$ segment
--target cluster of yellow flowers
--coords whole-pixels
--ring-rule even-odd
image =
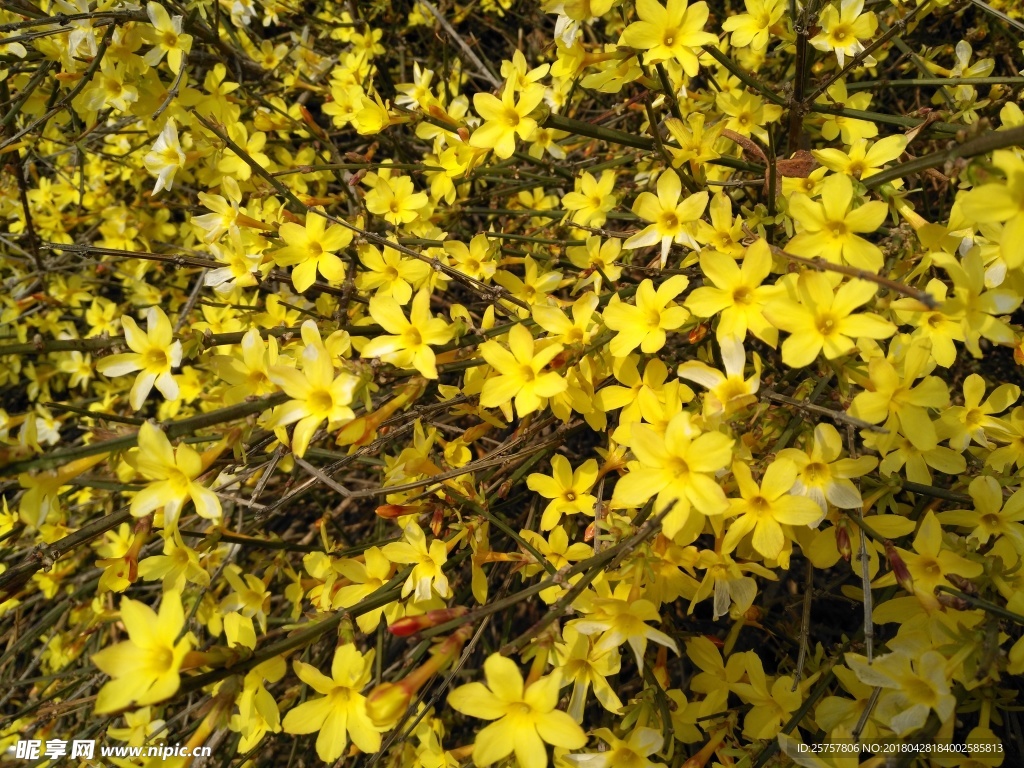
[[[19,0],[0,7],[0,279],[0,734],[0,749],[28,739],[113,738],[134,747],[169,741],[216,745],[222,765],[286,764],[306,749],[327,764],[619,768],[862,764],[846,747],[863,739],[966,745],[963,752],[932,752],[932,765],[995,766],[1023,761],[1015,701],[1024,667],[1024,368],[1024,121],[1018,11],[1012,3],[737,0],[484,0],[480,3],[205,0],[147,2]],[[159,758],[124,758],[117,766],[155,765]]]

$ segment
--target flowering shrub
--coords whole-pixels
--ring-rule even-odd
[[[963,752],[903,752],[897,761],[979,766],[1024,764],[1016,700],[1024,667],[1024,416],[1020,306],[1024,297],[1024,138],[1019,5],[1010,2],[523,0],[373,2],[13,0],[0,8],[0,278],[0,652],[1,748],[22,740],[108,739],[134,746],[171,741],[214,747],[209,765],[578,766],[857,766],[853,752],[814,754],[807,745],[846,747],[863,740],[963,746]]]

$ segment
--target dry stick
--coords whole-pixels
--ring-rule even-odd
[[[352,496],[352,492],[345,488],[336,481],[316,467],[298,456],[293,454],[293,460],[306,471],[335,491],[346,497]]]
[[[456,31],[435,5],[427,0],[420,0],[421,5],[425,6],[448,34],[449,34],[478,70],[478,73],[496,87],[500,87],[502,83],[476,54],[471,47]]]
[[[901,294],[915,299],[932,309],[937,308],[937,302],[928,292],[911,287],[899,282],[868,271],[845,265],[829,262],[819,257],[813,258],[806,258],[792,254],[779,247],[768,244],[773,254],[820,271],[829,271],[838,273],[877,284]],[[758,237],[748,227],[744,223],[744,230],[749,236]]]
[[[796,668],[794,673],[791,691],[796,691],[801,680],[809,649],[809,636],[811,617],[812,598],[814,585],[814,566],[809,560],[806,565],[806,575],[805,579],[801,625],[799,653]]]
[[[864,616],[864,636],[867,660],[870,665],[873,660],[874,635],[873,626],[873,600],[869,570],[870,560],[868,552],[865,533],[863,528],[860,533],[860,543],[858,557],[861,567]],[[857,448],[853,425],[847,425],[848,453],[852,459],[857,459],[859,454]],[[857,507],[856,516],[862,526],[864,525],[863,510],[862,504]]]
[[[203,268],[197,276],[195,284],[186,302],[183,306],[175,323],[173,329],[173,333],[179,332],[194,308],[200,296],[208,272],[208,268]]]
[[[882,687],[874,687],[868,701],[857,722],[851,734],[853,741],[859,741],[860,736],[866,726],[869,719],[877,703],[882,691]]]
[[[1024,125],[1006,130],[991,131],[949,149],[919,157],[914,160],[883,170],[863,180],[864,185],[870,189],[906,176],[940,166],[957,159],[966,158],[988,153],[999,149],[1024,145]]]
[[[787,404],[808,411],[824,415],[838,422],[846,423],[867,430],[887,434],[889,430],[848,415],[847,413],[806,402],[777,393],[770,389],[762,390],[762,396],[770,400]]]
[[[311,207],[304,203],[280,181],[258,163],[242,148],[233,141],[221,130],[197,113],[193,113],[194,117],[217,137],[257,175],[269,183],[293,205],[307,212],[312,212],[357,234],[366,240],[382,247],[387,247],[428,264],[471,289],[485,300],[493,301],[499,299],[510,302],[521,308],[529,310],[529,305],[511,294],[508,290],[497,286],[489,286],[455,269],[435,258],[431,258],[376,233],[363,229],[318,208]]]
[[[156,121],[179,95],[181,82],[185,73],[188,57],[188,53],[183,53],[178,72],[170,88],[161,104],[151,117],[151,120]]]

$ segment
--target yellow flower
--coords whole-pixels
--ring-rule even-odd
[[[720,341],[721,356],[725,374],[698,360],[689,360],[680,365],[677,372],[680,377],[697,383],[709,389],[704,399],[704,413],[706,417],[711,418],[722,414],[727,415],[757,402],[755,395],[759,388],[761,367],[759,356],[754,355],[754,374],[750,377],[744,380],[744,371],[746,359],[742,342],[734,337],[728,337]]]
[[[781,731],[784,724],[805,699],[805,695],[800,686],[796,686],[791,676],[779,676],[772,683],[769,690],[769,681],[765,674],[761,658],[756,651],[744,653],[747,682],[736,683],[731,690],[747,704],[752,705],[744,719],[743,734],[752,739],[772,739]]]
[[[271,419],[269,426],[276,428],[297,422],[292,439],[292,449],[296,456],[303,457],[316,429],[326,420],[330,429],[335,429],[354,419],[354,414],[350,407],[359,381],[357,377],[344,372],[335,377],[333,365],[327,352],[324,348],[308,344],[302,356],[302,372],[287,366],[276,366],[270,369],[269,376],[292,399],[277,409]]]
[[[172,117],[166,123],[153,146],[152,150],[144,157],[144,164],[148,172],[158,177],[152,195],[158,194],[162,189],[171,190],[176,172],[185,164],[186,157],[181,147],[175,122]]]
[[[530,474],[527,478],[527,484],[530,489],[551,500],[542,514],[541,530],[552,530],[564,514],[581,514],[593,516],[596,498],[589,493],[597,478],[599,468],[595,459],[587,459],[574,473],[567,458],[557,453],[551,458],[552,476],[539,473]]]
[[[744,249],[741,243],[744,237],[743,226],[743,218],[740,216],[732,217],[732,201],[726,194],[719,192],[712,197],[709,208],[710,224],[701,220],[697,220],[695,239],[702,245],[708,245],[720,253],[737,258],[743,254]]]
[[[953,510],[939,513],[937,517],[940,522],[948,525],[973,529],[968,537],[984,547],[993,538],[1004,537],[1010,542],[1019,556],[1024,556],[1024,527],[1021,523],[1024,519],[1024,490],[1019,489],[1005,501],[998,481],[990,476],[980,476],[971,481],[969,492],[974,504],[974,510]]]
[[[873,12],[862,13],[865,0],[841,0],[839,9],[830,4],[825,7],[819,18],[820,33],[809,41],[814,47],[822,51],[834,51],[840,68],[844,67],[846,56],[855,56],[864,50],[864,44],[860,41],[873,36],[878,24],[876,16]],[[863,60],[864,66],[873,67],[876,63],[874,57],[868,56]]]
[[[684,307],[669,303],[688,286],[688,278],[681,275],[674,275],[660,285],[656,292],[651,279],[645,279],[637,289],[635,306],[624,303],[615,294],[604,311],[604,321],[608,328],[618,332],[609,345],[612,355],[617,358],[625,357],[639,346],[642,352],[650,354],[659,351],[664,345],[667,337],[665,331],[678,329],[690,316]]]
[[[593,285],[596,292],[600,293],[605,278],[614,284],[621,277],[622,267],[615,263],[621,251],[621,240],[610,238],[603,242],[599,236],[594,235],[587,238],[584,246],[571,246],[566,249],[566,253],[572,263],[582,270],[579,279],[573,288],[574,293],[589,285]]]
[[[1015,403],[1020,396],[1020,388],[1013,384],[1003,384],[995,388],[988,398],[983,400],[986,388],[984,380],[979,374],[970,374],[963,383],[964,405],[944,409],[939,420],[948,438],[949,447],[959,451],[965,450],[972,441],[986,448],[995,448],[988,438],[1001,439],[1007,435],[1007,428],[1004,421],[995,415],[1003,412]]]
[[[578,722],[582,722],[589,689],[593,687],[594,693],[599,703],[608,711],[618,713],[623,705],[606,678],[620,672],[620,654],[617,648],[606,651],[597,652],[590,637],[579,633],[573,626],[567,624],[562,633],[563,642],[556,644],[554,649],[558,662],[558,667],[565,681],[574,685],[567,712]]]
[[[411,523],[405,527],[405,541],[389,543],[382,548],[383,555],[393,563],[415,564],[403,587],[402,597],[414,594],[415,601],[427,601],[435,592],[442,598],[451,597],[451,591],[447,577],[442,569],[447,560],[447,549],[444,541],[440,539],[433,539],[428,546],[425,535],[421,527],[415,523]]]
[[[486,281],[494,276],[497,265],[495,258],[496,248],[493,241],[489,240],[485,234],[479,233],[473,237],[468,246],[463,242],[456,240],[445,240],[444,249],[455,261],[455,265],[463,274],[480,281]]]
[[[782,345],[783,362],[794,368],[809,366],[823,349],[827,359],[833,359],[853,351],[856,338],[887,338],[897,331],[895,326],[877,315],[868,313],[853,314],[854,310],[868,301],[876,294],[877,286],[870,282],[854,279],[844,284],[834,293],[829,278],[819,272],[804,272],[800,276],[793,291],[770,300],[765,312],[767,319],[781,329],[791,334]],[[791,297],[794,291],[799,301]]]
[[[581,753],[575,756],[573,765],[583,768],[661,768],[664,764],[660,762],[653,762],[647,758],[661,751],[664,739],[660,732],[653,728],[645,727],[637,727],[630,730],[628,738],[624,740],[617,737],[607,728],[598,728],[592,733],[607,743],[609,749],[596,753]]]
[[[937,651],[929,650],[914,658],[904,651],[898,651],[875,658],[870,662],[860,654],[846,653],[846,662],[862,683],[882,689],[884,693],[874,716],[893,730],[897,736],[906,736],[924,726],[930,712],[934,710],[940,722],[948,722],[952,718],[957,705],[956,697],[952,693],[946,676],[948,667],[947,659]]]
[[[875,232],[887,216],[888,206],[882,201],[870,201],[853,209],[853,183],[847,175],[837,174],[828,177],[824,182],[821,203],[814,202],[804,194],[796,193],[791,197],[789,211],[798,227],[798,234],[788,242],[786,250],[798,256],[823,258],[834,263],[843,263],[877,273],[883,265],[883,257],[879,248],[856,234]]]
[[[408,320],[395,298],[378,294],[369,300],[369,311],[371,316],[385,331],[396,335],[374,337],[361,350],[362,357],[379,357],[385,362],[401,368],[414,368],[423,376],[430,379],[437,379],[435,355],[429,345],[441,345],[450,341],[453,335],[453,327],[440,318],[432,316],[430,312],[430,293],[421,290],[413,299]]]
[[[428,196],[422,192],[415,192],[412,180],[405,175],[391,179],[378,175],[373,188],[365,197],[365,204],[368,212],[381,216],[392,225],[399,226],[413,222],[420,216],[418,211],[428,204]]]
[[[752,544],[755,550],[767,559],[777,559],[785,547],[785,536],[782,525],[809,525],[821,519],[821,512],[817,504],[810,498],[790,494],[797,477],[796,465],[785,459],[776,459],[767,468],[760,486],[754,481],[749,467],[740,461],[733,465],[733,472],[742,498],[730,500],[730,515],[740,515],[728,524],[721,548],[726,552],[732,552],[744,537],[753,530]]]
[[[568,318],[562,310],[548,305],[534,305],[533,310],[534,319],[541,328],[557,336],[559,342],[566,345],[585,345],[589,343],[597,326],[592,317],[600,301],[597,294],[590,292],[580,297],[571,305],[572,321]]]
[[[604,170],[599,180],[585,170],[575,181],[575,190],[562,197],[562,207],[571,212],[566,219],[572,223],[600,228],[605,225],[608,213],[617,205],[618,199],[613,193],[616,175],[612,170]]]
[[[566,749],[578,749],[585,745],[587,738],[581,727],[567,714],[556,709],[562,677],[558,671],[539,679],[525,687],[520,671],[512,660],[495,653],[489,656],[483,665],[487,685],[477,682],[462,685],[448,695],[448,704],[457,711],[480,719],[496,721],[477,732],[472,755],[474,764],[484,768],[515,753],[519,768],[546,768],[549,762],[545,742]]]
[[[686,124],[675,118],[665,119],[665,125],[671,135],[679,145],[679,150],[669,144],[667,148],[673,158],[673,166],[678,167],[684,162],[689,162],[691,170],[697,175],[699,164],[719,158],[722,154],[714,148],[724,126],[724,122],[718,122],[705,129],[706,116],[700,112],[688,114]]]
[[[158,614],[142,603],[124,597],[120,604],[121,620],[128,634],[129,639],[103,649],[91,657],[93,662],[100,670],[114,678],[101,688],[97,697],[95,708],[97,715],[114,712],[134,704],[143,705],[156,703],[172,696],[180,686],[180,670],[185,656],[193,646],[191,633],[176,641],[184,628],[185,620],[179,592],[164,593]]]
[[[154,385],[169,400],[176,400],[179,394],[179,387],[170,371],[181,364],[182,348],[180,341],[173,341],[173,331],[169,320],[161,309],[154,306],[147,310],[147,331],[145,335],[129,315],[121,317],[125,338],[125,342],[132,352],[114,355],[100,359],[96,365],[97,371],[104,375],[114,377],[140,371],[129,394],[129,404],[136,410],[140,410]]]
[[[357,253],[360,260],[367,270],[359,272],[356,277],[356,286],[359,290],[366,291],[376,290],[377,294],[393,296],[402,305],[408,303],[412,296],[414,287],[418,287],[428,279],[430,274],[430,266],[424,262],[403,257],[397,250],[385,247],[383,252],[368,243],[359,246]]]
[[[187,581],[204,587],[210,584],[210,575],[200,564],[198,554],[186,545],[177,530],[173,530],[170,535],[164,535],[163,554],[149,557],[139,562],[138,573],[141,578],[148,581],[161,579],[164,592],[181,591]]]
[[[980,247],[974,247],[961,259],[941,251],[932,253],[933,261],[947,271],[953,284],[953,296],[939,308],[947,315],[960,318],[966,348],[976,357],[982,357],[980,339],[984,338],[998,344],[1012,345],[1016,343],[1016,338],[1011,328],[1000,316],[1012,313],[1021,305],[1022,298],[1016,291],[1006,287],[989,288]],[[1014,242],[1013,248],[1020,250],[1020,240]]]
[[[999,239],[1002,256],[1008,268],[1016,269],[1024,265],[1024,250],[1019,246],[1024,240],[1024,162],[1013,150],[1000,150],[993,153],[993,164],[1005,174],[1005,181],[989,183],[978,186],[960,197],[964,217],[977,224],[1004,223]]]
[[[156,66],[166,54],[170,70],[178,75],[184,57],[191,49],[193,39],[191,35],[182,33],[183,16],[177,16],[171,18],[164,7],[154,2],[148,2],[147,13],[153,28],[146,31],[148,39],[156,46],[145,55],[145,62],[150,66]]]
[[[900,585],[911,591],[928,611],[941,610],[941,605],[936,597],[935,588],[940,585],[950,586],[949,576],[958,576],[968,579],[976,578],[984,572],[983,564],[961,556],[944,543],[942,526],[934,513],[929,511],[921,522],[913,542],[914,552],[895,547],[896,552],[902,560],[909,575],[909,585],[904,579]],[[896,572],[890,571],[872,582],[873,589],[897,584]]]
[[[823,138],[832,141],[841,136],[843,143],[850,146],[860,139],[874,138],[879,130],[873,121],[852,118],[836,113],[821,115],[824,121],[821,128]],[[849,95],[844,80],[840,79],[828,88],[825,94],[819,97],[816,103],[820,105],[844,105],[845,109],[865,111],[869,108],[872,98],[870,91],[864,90]]]
[[[520,417],[544,407],[548,398],[555,396],[567,388],[567,382],[554,371],[541,372],[564,348],[561,344],[550,344],[537,351],[531,333],[520,323],[510,329],[508,336],[509,351],[495,341],[487,341],[478,350],[487,362],[499,375],[486,379],[480,398],[481,405],[486,408],[501,406],[507,404],[514,399],[516,411]]]
[[[537,129],[537,121],[527,116],[543,101],[545,87],[535,83],[523,90],[517,103],[515,99],[516,90],[511,79],[506,82],[500,99],[489,93],[478,93],[474,95],[473,104],[477,112],[485,122],[474,131],[470,138],[469,145],[479,149],[493,149],[496,156],[501,159],[507,159],[514,153],[516,135],[525,140]]]
[[[860,179],[865,179],[879,172],[884,164],[900,157],[909,142],[905,135],[894,135],[882,139],[869,145],[866,139],[862,138],[852,142],[849,153],[833,148],[812,151],[812,155],[824,166],[837,173],[844,174]]]
[[[587,617],[571,621],[567,626],[584,635],[602,634],[593,648],[595,653],[609,652],[625,643],[633,650],[638,669],[642,670],[648,639],[678,653],[676,643],[666,634],[650,626],[645,622],[661,622],[662,618],[656,606],[648,599],[636,599],[630,592],[630,585],[622,583],[611,597],[594,597],[586,611]]]
[[[229,355],[216,355],[211,360],[212,366],[219,376],[230,385],[225,394],[225,401],[230,404],[238,403],[250,396],[264,396],[275,390],[269,375],[270,368],[278,364],[278,343],[275,337],[269,336],[265,342],[258,330],[252,327],[243,337],[240,343],[241,356]]]
[[[810,451],[788,448],[778,452],[778,457],[792,461],[797,468],[797,478],[791,491],[810,498],[818,504],[823,517],[827,512],[828,503],[843,509],[855,509],[863,505],[861,494],[850,478],[863,476],[874,469],[878,462],[874,456],[841,459],[842,441],[837,429],[829,424],[818,424],[815,428]]]
[[[327,677],[313,666],[299,661],[293,662],[293,668],[300,679],[318,693],[323,695],[306,701],[288,712],[281,724],[285,733],[302,735],[319,731],[316,743],[317,754],[323,762],[332,763],[342,756],[350,738],[355,746],[367,753],[375,752],[381,748],[380,730],[371,722],[366,710],[366,697],[360,693],[371,680],[374,653],[373,649],[363,656],[351,643],[336,649],[331,668],[331,677]]]
[[[709,318],[719,314],[716,336],[721,342],[728,338],[745,339],[748,330],[756,337],[774,347],[778,341],[778,330],[764,317],[764,310],[769,299],[781,291],[777,286],[761,286],[771,269],[772,259],[768,244],[762,239],[748,247],[739,266],[733,259],[713,251],[703,253],[700,258],[701,269],[706,279],[704,286],[698,288],[687,296],[685,305],[696,316]]]
[[[650,64],[672,59],[679,61],[688,77],[695,77],[699,72],[698,49],[704,45],[713,45],[718,42],[716,36],[703,30],[709,15],[708,5],[702,1],[687,7],[687,0],[668,0],[667,7],[661,5],[655,0],[637,0],[636,9],[639,20],[629,25],[622,34],[622,45],[646,51],[643,62]]]
[[[327,228],[327,219],[310,209],[306,214],[305,226],[290,222],[281,225],[279,233],[287,246],[270,254],[276,263],[284,267],[292,266],[292,283],[297,291],[304,292],[314,283],[318,272],[332,284],[339,284],[345,279],[346,271],[344,263],[335,253],[349,245],[352,239],[352,231],[336,223]]]
[[[631,449],[637,460],[630,464],[630,471],[617,482],[611,504],[617,508],[638,508],[657,493],[654,512],[660,514],[667,504],[674,505],[661,524],[665,535],[671,538],[685,528],[690,534],[703,528],[703,517],[691,516],[691,508],[705,516],[722,515],[728,508],[728,500],[713,474],[729,465],[732,459],[733,440],[720,432],[701,432],[692,424],[690,413],[680,412],[669,421],[664,436],[645,425],[635,423],[631,430]]]
[[[867,389],[856,396],[849,408],[850,415],[873,424],[885,422],[885,427],[892,433],[899,424],[899,430],[918,450],[927,451],[934,449],[938,443],[938,433],[928,413],[928,408],[943,409],[949,405],[949,391],[942,380],[935,376],[925,376],[918,384],[913,384],[921,374],[920,365],[913,365],[909,360],[905,363],[902,377],[890,361],[877,357],[869,362]]]
[[[744,47],[748,46],[757,51],[763,51],[768,45],[771,27],[781,19],[787,9],[784,0],[745,0],[746,13],[731,16],[722,21],[722,29],[731,33],[730,43],[734,47]]]
[[[628,238],[623,245],[624,249],[635,249],[661,243],[661,266],[665,267],[670,247],[673,241],[699,251],[699,247],[694,237],[695,229],[692,224],[702,215],[710,198],[707,192],[697,193],[680,202],[681,183],[675,170],[667,170],[659,178],[657,184],[657,196],[649,192],[641,193],[634,202],[632,209],[641,219],[651,223],[641,231]]]
[[[138,435],[138,452],[132,460],[139,473],[151,482],[134,496],[131,506],[132,516],[141,517],[163,506],[165,527],[175,527],[182,508],[190,498],[193,502],[198,514],[207,519],[218,519],[222,513],[220,501],[212,491],[194,480],[204,472],[202,457],[186,443],[180,443],[175,451],[164,433],[150,422],[141,424]]]

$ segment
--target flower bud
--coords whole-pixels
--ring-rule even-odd
[[[886,555],[893,573],[899,585],[908,592],[914,593],[914,583],[912,575],[891,541],[887,540],[884,543]]]
[[[396,519],[403,516],[422,513],[426,508],[421,505],[406,505],[386,504],[376,508],[375,513],[380,517],[387,519]]]
[[[837,549],[840,554],[845,561],[850,562],[852,554],[852,548],[848,524],[843,519],[835,527],[835,533]]]
[[[400,684],[384,682],[373,689],[368,695],[366,701],[366,711],[373,724],[379,728],[390,728],[394,726],[409,706],[412,698],[412,693]]]
[[[457,606],[450,608],[431,611],[418,616],[407,616],[397,620],[388,626],[388,630],[394,635],[400,637],[407,637],[422,631],[466,614],[468,609],[463,606]]]

